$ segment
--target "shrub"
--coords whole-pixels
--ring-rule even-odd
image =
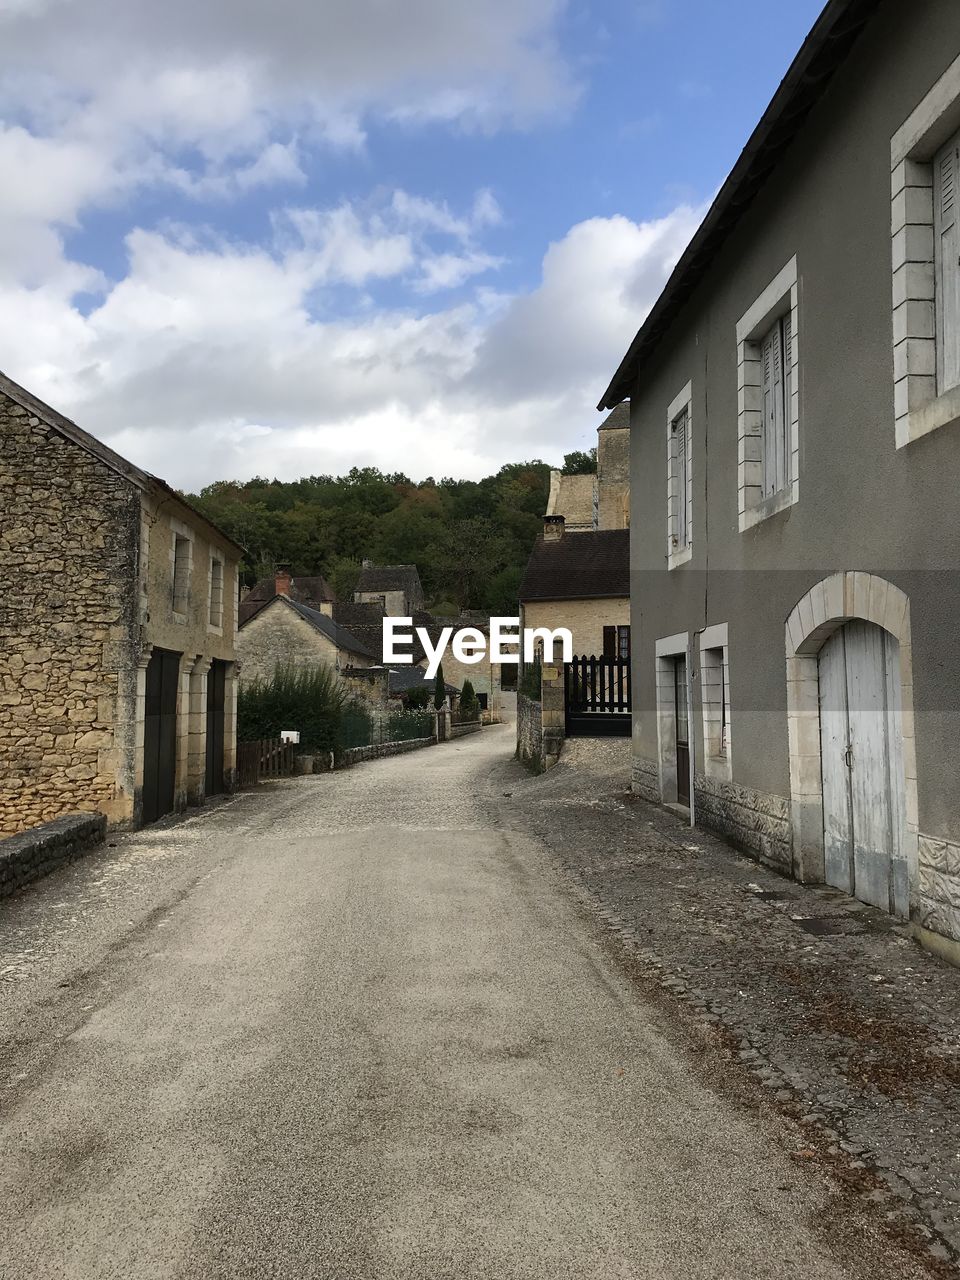
[[[270,679],[241,684],[238,695],[238,738],[243,741],[278,737],[283,730],[299,730],[301,748],[310,751],[338,752],[343,749],[346,722],[366,713],[355,704],[348,703],[346,691],[331,667],[320,664],[309,669],[279,665]]]
[[[436,674],[434,695],[433,702],[434,707],[439,710],[443,705],[446,697],[445,682],[442,665],[442,663],[438,665]]]
[[[519,692],[524,696],[535,701],[541,701],[542,668],[540,660],[536,659],[531,663],[525,664],[519,684]]]
[[[458,717],[461,722],[474,722],[480,718],[480,706],[471,681],[467,678],[463,684],[459,700]]]

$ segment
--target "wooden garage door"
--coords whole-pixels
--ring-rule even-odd
[[[843,627],[825,644],[819,656],[821,749],[824,820],[825,877],[827,882],[877,907],[906,917],[908,909],[908,887],[903,852],[904,791],[898,643],[893,636],[873,624],[854,620]]]

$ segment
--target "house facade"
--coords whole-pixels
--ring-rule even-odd
[[[380,605],[386,615],[399,617],[411,616],[424,608],[424,594],[416,565],[400,565],[378,566],[368,559],[364,559],[352,599],[357,603]]]
[[[241,604],[241,621],[236,641],[240,680],[245,683],[271,679],[278,667],[305,669],[324,664],[339,672],[352,667],[368,667],[381,662],[382,651],[335,620],[336,606],[322,579],[293,580],[286,567],[279,567],[272,583],[272,596],[261,583]],[[306,584],[323,583],[323,588],[307,588]],[[314,599],[317,607],[304,603],[304,599]]]
[[[11,380],[0,374],[0,571],[4,581],[0,628],[0,833],[11,834],[68,813],[100,811],[111,825],[136,825],[233,787],[235,777],[235,723],[234,650],[239,548],[161,481],[138,469]]]
[[[602,410],[630,399],[634,786],[646,798],[680,806],[778,869],[810,882],[827,882],[913,923],[921,940],[960,961],[960,789],[958,778],[960,631],[960,222],[960,10],[949,0],[924,0],[914,5],[836,0],[828,4],[602,399]]]

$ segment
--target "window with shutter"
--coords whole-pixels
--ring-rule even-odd
[[[763,339],[761,345],[762,405],[762,485],[764,499],[785,488],[787,477],[787,443],[790,414],[790,382],[788,374],[792,339],[790,314],[778,319]]]
[[[630,648],[630,625],[622,625],[617,628],[617,640],[620,659],[629,659],[631,651]]]
[[[956,134],[934,159],[934,217],[937,389],[940,394],[960,384],[960,219],[957,214],[960,197],[960,134]]]
[[[677,549],[685,549],[689,544],[689,507],[688,494],[689,448],[688,413],[685,408],[673,424],[674,446],[674,501],[675,519],[674,536]]]

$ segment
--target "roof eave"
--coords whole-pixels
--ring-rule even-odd
[[[698,282],[702,271],[756,195],[757,190],[801,127],[818,96],[843,61],[851,45],[877,8],[876,0],[829,0],[815,23],[707,213],[675,267],[659,297],[635,337],[597,406],[600,411],[611,410],[629,396],[643,358],[654,348]],[[825,64],[815,71],[818,58],[827,53]]]

